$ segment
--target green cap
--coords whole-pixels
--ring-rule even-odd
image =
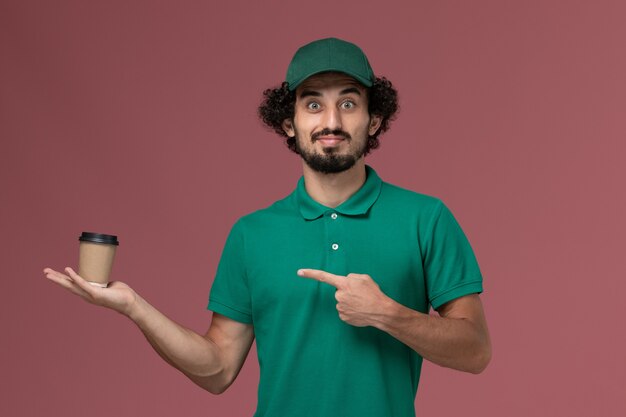
[[[367,87],[371,87],[376,78],[366,56],[358,46],[352,43],[335,38],[327,38],[312,42],[299,48],[292,59],[287,71],[286,80],[291,91],[295,90],[304,80],[315,74],[330,71],[342,72],[354,78]]]

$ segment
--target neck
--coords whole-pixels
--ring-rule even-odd
[[[364,184],[366,177],[365,163],[363,158],[360,158],[351,169],[335,174],[325,174],[312,170],[303,160],[303,172],[306,190],[310,197],[317,202],[327,207],[335,208],[350,198]]]

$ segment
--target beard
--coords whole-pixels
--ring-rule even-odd
[[[309,167],[314,171],[326,174],[333,174],[345,171],[353,167],[357,161],[365,154],[367,147],[367,140],[363,141],[363,145],[347,154],[338,154],[337,148],[333,147],[326,147],[322,149],[323,153],[318,153],[313,150],[310,151],[301,146],[301,140],[307,140],[301,136],[295,128],[296,133],[295,150]],[[352,140],[351,136],[346,132],[338,130],[332,131],[327,128],[311,135],[311,143],[314,143],[318,137],[325,135],[333,135],[342,136],[350,144]]]

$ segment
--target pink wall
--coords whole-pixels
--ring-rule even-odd
[[[476,377],[426,364],[416,403],[417,415],[550,416],[626,416],[626,361],[624,236],[626,232],[625,160],[626,104],[626,7],[622,1],[506,1],[440,2],[294,1],[167,2],[3,1],[0,5],[0,217],[3,271],[0,416],[164,416],[251,415],[255,405],[258,368],[253,355],[235,385],[219,398],[204,392],[162,362],[128,319],[86,304],[44,279],[42,268],[77,266],[77,236],[84,230],[118,233],[121,243],[113,278],[125,281],[170,317],[202,333],[208,327],[207,295],[226,234],[236,218],[290,193],[300,174],[299,160],[257,122],[255,112],[262,90],[281,81],[292,53],[300,45],[318,37],[340,36],[363,46],[377,73],[389,76],[401,93],[402,113],[369,161],[386,181],[442,198],[457,216],[473,245],[485,277],[484,302],[493,338],[494,358],[486,372]]]

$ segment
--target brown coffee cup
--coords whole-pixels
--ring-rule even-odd
[[[117,247],[119,243],[116,236],[89,232],[83,232],[79,238],[79,275],[93,285],[101,287],[107,287]]]

